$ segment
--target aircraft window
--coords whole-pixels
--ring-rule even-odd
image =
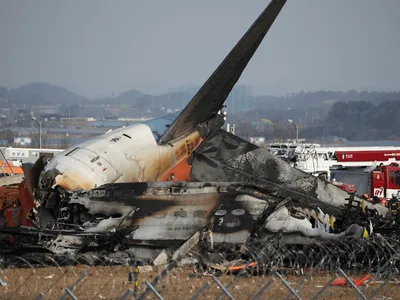
[[[66,154],[64,155],[67,156],[68,156],[73,153],[76,152],[77,149],[78,151],[79,147],[77,147],[75,148]]]
[[[219,210],[215,212],[215,215],[218,216],[222,216],[226,214],[228,212],[225,210]]]
[[[395,180],[397,187],[400,187],[400,171],[396,171],[395,174]]]
[[[194,213],[194,217],[200,218],[204,218],[206,216],[207,212],[206,210],[196,210]]]
[[[176,211],[172,214],[176,217],[187,217],[188,213],[187,211],[181,210],[177,210],[179,211]]]
[[[237,216],[243,215],[245,214],[245,210],[243,209],[236,209],[232,210],[231,214]]]
[[[127,138],[131,139],[131,136],[128,135],[124,133],[123,136],[127,137]]]
[[[93,163],[99,159],[100,157],[101,156],[97,156],[91,160],[91,163]]]
[[[261,215],[259,214],[263,213],[264,210],[261,208],[254,208],[250,210],[249,213],[251,215]]]

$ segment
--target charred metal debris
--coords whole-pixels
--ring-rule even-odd
[[[260,148],[220,128],[225,118],[221,111],[229,94],[285,4],[287,0],[272,0],[262,13],[184,109],[171,121],[169,117],[121,128],[70,148],[54,156],[49,162],[39,159],[34,165],[24,168],[25,182],[20,190],[25,209],[22,215],[17,212],[14,219],[23,222],[23,226],[8,227],[0,226],[0,250],[6,266],[8,261],[18,256],[22,265],[36,260],[40,256],[63,264],[78,263],[81,259],[97,264],[130,264],[133,260],[162,266],[170,261],[183,263],[185,257],[200,267],[226,270],[227,262],[244,261],[265,269],[300,266],[309,266],[322,259],[328,266],[355,267],[378,267],[387,260],[388,252],[394,253],[399,247],[398,230],[399,222],[391,217],[388,209],[378,204],[366,203],[325,181],[294,168],[268,151]]]
[[[95,263],[105,262],[119,264],[128,264],[133,261],[145,263],[164,264],[173,259],[189,258],[199,266],[221,271],[226,269],[228,262],[253,261],[267,269],[278,265],[282,267],[309,266],[325,257],[326,267],[378,267],[400,246],[399,233],[399,219],[382,217],[374,210],[363,207],[362,203],[350,195],[346,206],[339,208],[311,199],[307,196],[284,188],[272,183],[263,186],[239,183],[156,182],[144,183],[109,184],[92,190],[66,191],[60,193],[59,205],[48,205],[44,202],[30,218],[35,227],[0,228],[2,241],[1,252],[5,259],[10,255],[36,252],[41,255],[68,262],[67,257],[73,258],[84,257]]]

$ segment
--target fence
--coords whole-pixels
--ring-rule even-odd
[[[126,252],[118,252],[104,256],[92,253],[73,257],[55,257],[39,253],[14,256],[5,256],[0,259],[0,299],[185,299],[327,299],[400,299],[399,275],[400,255],[396,253],[400,248],[391,244],[386,245],[380,240],[372,240],[357,242],[348,242],[346,247],[339,243],[324,243],[298,247],[286,246],[270,241],[264,241],[261,247],[254,244],[224,252],[218,263],[213,263],[222,253],[215,249],[215,253],[191,252],[189,257],[171,262],[163,267],[154,267],[148,265],[138,266],[139,261],[129,258]],[[243,260],[243,253],[252,258]],[[344,260],[344,252],[348,259]]]

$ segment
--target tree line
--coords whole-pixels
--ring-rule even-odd
[[[273,140],[294,138],[295,132],[293,125],[288,122],[288,119],[293,119],[299,126],[300,137],[312,140],[328,139],[334,137],[343,138],[349,140],[392,140],[400,138],[400,101],[377,101],[374,103],[370,101],[349,101],[347,102],[334,102],[326,114],[318,114],[318,118],[309,119],[305,122],[304,117],[305,115],[304,110],[265,110],[251,111],[231,119],[231,123],[236,123],[236,131],[238,135],[246,138],[252,136],[262,136],[269,140]],[[261,122],[267,118],[271,121],[267,123]]]

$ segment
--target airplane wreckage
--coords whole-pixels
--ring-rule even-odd
[[[112,131],[65,150],[47,161],[41,157],[34,165],[24,165],[25,179],[21,193],[25,200],[21,201],[23,221],[21,226],[11,227],[3,226],[0,230],[3,239],[1,253],[14,253],[23,249],[40,249],[58,255],[102,251],[129,250],[136,258],[152,260],[164,249],[183,255],[182,247],[191,248],[201,243],[210,249],[219,245],[241,245],[255,239],[259,242],[279,234],[284,244],[306,245],[314,241],[342,241],[348,239],[362,239],[365,230],[383,233],[394,227],[390,212],[384,206],[365,203],[365,209],[359,199],[328,182],[294,168],[268,151],[260,148],[222,129],[224,122],[223,106],[228,95],[285,4],[286,0],[272,0],[263,12],[179,115],[171,115]]]

